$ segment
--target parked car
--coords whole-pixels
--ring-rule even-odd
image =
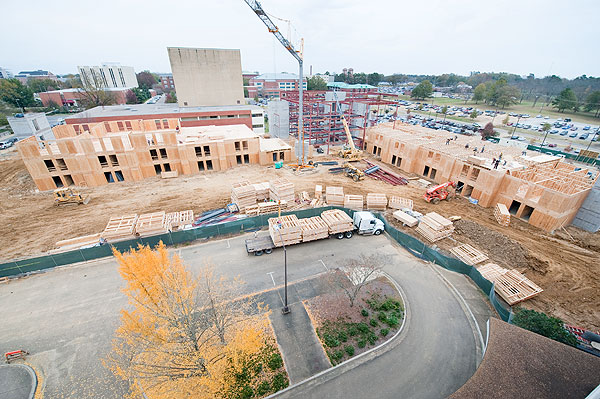
[[[550,143],[548,146],[552,148],[557,147],[557,144],[553,143]]]
[[[558,134],[559,132],[559,130],[557,129],[553,129],[548,132],[551,134]]]
[[[577,137],[577,134],[578,133],[574,132],[570,134],[569,135],[570,138],[574,138]]]
[[[582,130],[585,130],[586,131],[591,129],[591,127],[589,126],[584,126]]]
[[[568,133],[569,132],[565,130],[565,131],[560,132],[561,137],[562,136],[566,136]]]

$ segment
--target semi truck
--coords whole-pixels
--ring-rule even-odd
[[[385,229],[384,223],[370,212],[366,211],[358,211],[354,213],[351,225],[348,225],[348,228],[340,230],[340,229],[330,230],[328,235],[322,238],[329,238],[334,237],[338,239],[351,238],[354,233],[362,235],[380,235]],[[269,254],[277,247],[282,246],[275,244],[270,234],[266,233],[259,235],[257,231],[254,237],[245,240],[246,249],[248,254],[253,254],[256,256],[260,256],[264,254]]]

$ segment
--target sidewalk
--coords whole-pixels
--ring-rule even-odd
[[[294,384],[306,379],[330,367],[330,364],[324,351],[316,335],[311,321],[302,302],[296,302],[289,306],[291,312],[288,314],[284,314],[278,309],[274,309],[270,316],[270,319],[276,335],[283,357],[290,380],[290,384]]]
[[[37,384],[37,379],[33,370],[28,366],[17,364],[10,365],[0,365],[0,399],[28,399],[33,398]]]

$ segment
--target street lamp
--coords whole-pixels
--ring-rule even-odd
[[[275,225],[275,226],[279,234],[284,252],[284,306],[282,309],[282,313],[285,314],[291,313],[288,305],[288,301],[287,278],[287,252],[282,236],[280,229],[281,229],[281,224],[280,222]]]
[[[518,119],[514,126],[513,131],[511,135],[511,140],[513,139],[515,131],[516,131],[516,128],[520,120],[521,116],[521,114],[519,114]]]

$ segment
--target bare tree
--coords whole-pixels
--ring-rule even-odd
[[[106,89],[102,84],[100,80],[92,79],[83,79],[82,83],[78,86],[80,97],[79,102],[86,110],[94,107],[112,105],[116,104],[117,100],[115,95],[111,91]]]
[[[352,308],[361,290],[374,279],[381,275],[383,267],[389,262],[389,257],[380,254],[366,255],[362,254],[356,259],[349,259],[345,261],[341,267],[330,272],[330,280],[334,286],[340,289],[348,299]]]

